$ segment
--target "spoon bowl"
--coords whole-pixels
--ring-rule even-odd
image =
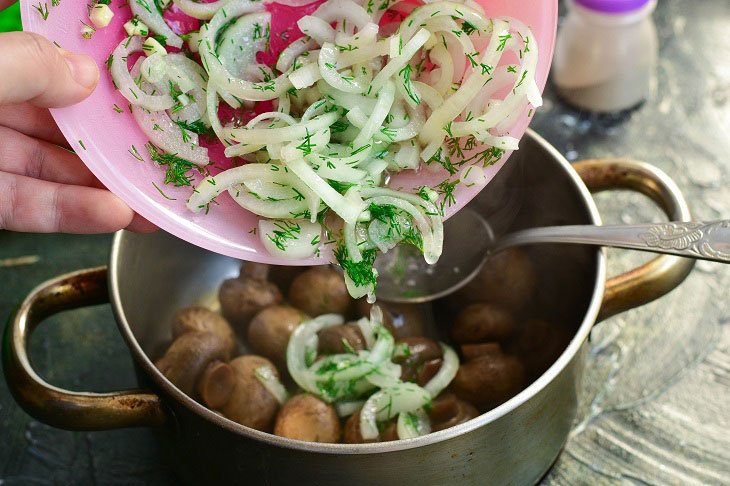
[[[596,245],[675,255],[730,264],[730,220],[703,222],[692,221],[645,224],[600,226],[594,225],[571,225],[524,229],[496,238],[488,222],[477,212],[467,208],[452,217],[445,226],[446,235],[442,255],[438,262],[430,266],[418,259],[416,251],[409,251],[408,247],[399,247],[388,253],[388,257],[375,266],[380,273],[376,297],[387,302],[410,303],[422,303],[432,301],[455,292],[475,278],[491,254],[516,246],[551,243]]]

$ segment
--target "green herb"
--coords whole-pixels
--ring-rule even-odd
[[[40,3],[36,6],[37,5],[32,5],[33,8],[38,11],[44,21],[46,21],[48,17],[49,14],[47,2],[42,4]]]
[[[305,129],[306,135],[302,143],[296,147],[299,150],[304,154],[302,155],[308,155],[312,153],[312,148],[317,146],[311,143],[311,136],[308,130],[309,129]]]
[[[134,158],[142,162],[144,162],[144,160],[134,145],[130,146],[132,147],[128,151]]]
[[[396,134],[396,130],[385,127],[380,128],[380,132],[393,142],[395,139]]]
[[[202,174],[203,170],[195,164],[177,156],[177,154],[167,154],[160,152],[158,148],[150,142],[144,145],[149,153],[152,160],[162,166],[166,166],[166,171],[164,184],[172,184],[177,187],[182,186],[192,186],[193,178],[190,172],[197,171]]]
[[[471,65],[471,67],[475,67],[479,64],[475,58],[476,57],[478,57],[479,53],[477,52],[476,52],[469,54],[467,52],[466,56],[469,60]]]
[[[152,183],[154,186],[162,196],[169,200],[176,200],[176,198],[171,198],[166,195],[160,188],[161,187],[157,186],[153,181]]]
[[[451,131],[453,121],[449,121],[443,128],[446,133],[451,137],[453,137],[453,135]]]
[[[442,216],[444,212],[444,206],[446,205],[450,206],[456,203],[454,192],[456,185],[461,181],[458,179],[454,181],[445,180],[438,184],[436,189],[437,193],[443,196],[443,199],[440,205],[440,209]]]
[[[343,270],[349,277],[356,286],[367,286],[372,285],[374,290],[376,283],[377,272],[374,271],[373,267],[377,252],[373,249],[369,249],[362,252],[362,261],[355,263],[348,257],[348,253],[343,245],[339,244],[334,251],[335,258]]]
[[[498,36],[499,44],[497,48],[497,51],[503,51],[505,48],[507,41],[512,38],[512,34],[505,34]]]
[[[278,229],[272,231],[272,233],[266,233],[267,238],[274,243],[277,248],[282,251],[286,251],[286,240],[296,240],[301,232],[301,226],[297,223],[285,220],[281,220],[279,221],[272,221],[273,223]]]
[[[328,180],[329,185],[334,189],[341,194],[343,194],[352,187],[358,185],[353,183],[348,183],[331,180]]]
[[[411,81],[411,75],[412,67],[410,64],[406,64],[406,65],[398,74],[403,77],[404,80],[403,85],[406,92],[411,100],[415,103],[420,105],[420,99],[418,95],[415,91],[413,85]]]
[[[183,141],[186,142],[187,135],[186,131],[197,133],[197,134],[210,137],[214,134],[212,128],[206,126],[204,122],[199,120],[193,122],[183,121],[174,121],[179,126],[183,133]]]

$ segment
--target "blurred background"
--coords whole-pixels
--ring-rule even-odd
[[[20,14],[19,3],[17,3],[12,5],[0,13],[0,32],[18,31],[22,30],[22,24],[20,18]]]
[[[702,261],[681,287],[664,298],[601,323],[593,330],[581,392],[582,401],[577,423],[560,457],[542,482],[549,485],[642,484],[730,484],[730,305],[726,296],[730,283],[730,268]],[[602,116],[576,109],[561,101],[550,82],[545,93],[545,106],[538,110],[531,126],[571,161],[594,157],[625,156],[653,163],[671,175],[684,192],[697,220],[730,219],[730,138],[726,130],[730,123],[730,3],[726,0],[660,0],[652,17],[658,31],[658,63],[648,99],[636,109]],[[176,484],[150,431],[145,429],[85,433],[61,431],[34,421],[19,408],[0,379],[0,485],[101,484]],[[31,350],[37,370],[51,383],[76,390],[108,391],[136,386],[132,363],[107,305],[62,314],[46,321],[33,336]],[[0,231],[0,322],[4,322],[25,294],[42,281],[68,271],[107,264],[111,236],[29,235]],[[643,197],[625,192],[596,195],[604,223],[659,221],[662,213]],[[648,256],[634,252],[609,250],[609,274],[615,275],[647,260]],[[0,30],[20,30],[18,8],[16,4],[0,14]],[[561,1],[561,27],[565,20],[566,8]]]

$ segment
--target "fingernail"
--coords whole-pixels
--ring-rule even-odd
[[[80,55],[72,53],[64,54],[64,58],[69,68],[72,76],[75,81],[82,86],[88,89],[94,88],[99,78],[99,70],[95,62],[89,57],[84,55]]]

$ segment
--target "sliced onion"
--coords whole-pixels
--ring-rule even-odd
[[[192,17],[202,20],[207,20],[212,18],[223,6],[227,4],[231,0],[219,0],[208,3],[197,2],[192,0],[172,0],[178,7],[181,10],[186,14]]]
[[[428,391],[413,383],[404,383],[391,387],[382,389],[374,394],[367,400],[360,413],[360,431],[363,439],[368,440],[376,439],[379,434],[376,422],[386,421],[396,417],[400,413],[418,410],[431,401],[431,397]]]
[[[199,182],[190,198],[188,199],[187,204],[188,209],[196,213],[202,209],[221,193],[237,185],[242,184],[249,180],[268,176],[273,172],[281,171],[281,166],[276,166],[273,164],[253,163],[223,171],[214,176],[208,176]]]
[[[259,223],[259,236],[266,250],[272,255],[288,259],[305,259],[314,256],[321,243],[321,235],[322,229],[320,224],[316,222],[303,221],[271,220],[261,219]]]
[[[399,439],[408,439],[417,437],[431,433],[431,425],[429,415],[422,409],[409,412],[401,412],[398,417],[397,422],[397,433]]]
[[[286,389],[279,380],[270,366],[265,365],[257,368],[254,371],[255,376],[259,381],[276,399],[282,406],[287,400],[289,395]]]
[[[318,332],[325,328],[341,324],[345,321],[342,316],[334,314],[325,314],[299,324],[291,335],[287,347],[286,358],[287,368],[294,381],[304,390],[317,394],[319,391],[314,383],[312,374],[308,371],[307,358],[307,350],[312,349],[310,346],[312,341],[316,342]],[[314,347],[316,350],[316,343]]]
[[[365,402],[365,400],[352,400],[348,401],[339,401],[334,404],[338,417],[342,418],[347,417],[358,411],[362,406]]]
[[[219,88],[241,98],[254,101],[269,100],[276,98],[291,88],[287,72],[275,79],[267,82],[255,83],[235,76],[227,70],[215,51],[215,47],[219,30],[232,18],[251,13],[262,8],[264,4],[240,2],[233,2],[219,10],[209,23],[201,28],[203,39],[200,46],[200,51],[206,70]],[[252,16],[246,15],[238,19],[236,23],[244,23],[250,36],[253,37],[256,21],[264,16],[271,16],[267,12]]]
[[[285,162],[288,167],[339,216],[346,222],[355,222],[359,216],[363,209],[362,205],[352,201],[348,200],[336,191],[325,181],[319,176],[314,171],[305,161],[301,158]]]
[[[459,364],[459,358],[455,351],[449,346],[443,343],[439,343],[442,349],[443,355],[443,361],[441,366],[438,371],[424,387],[424,389],[430,393],[434,398],[440,394],[451,382],[458,372]]]
[[[288,142],[298,138],[302,138],[328,127],[334,123],[339,116],[335,113],[326,113],[307,122],[286,127],[264,129],[234,128],[225,130],[226,135],[237,142],[249,144],[260,144]]]
[[[156,34],[165,36],[166,40],[166,44],[177,48],[181,48],[183,44],[183,40],[178,35],[174,33],[166,23],[162,15],[157,8],[154,0],[134,0],[129,3],[133,16],[137,17],[152,30]]]
[[[133,104],[151,111],[160,111],[168,109],[174,105],[174,101],[167,92],[157,95],[149,95],[141,90],[135,83],[127,67],[127,57],[133,53],[141,51],[143,42],[142,38],[138,36],[132,36],[134,37],[123,39],[115,49],[112,56],[111,74],[117,88],[123,96]]]
[[[387,116],[392,106],[394,99],[395,87],[391,81],[387,81],[383,88],[379,93],[378,98],[371,116],[361,128],[360,132],[353,142],[353,147],[360,147],[365,145],[375,134]]]
[[[170,154],[174,154],[197,165],[202,166],[209,164],[208,149],[197,144],[197,134],[189,134],[189,141],[183,141],[182,129],[163,111],[159,112],[151,112],[132,104],[132,114],[140,127],[153,144]]]
[[[380,388],[391,387],[396,385],[401,382],[400,378],[401,374],[401,366],[390,361],[386,361],[376,368],[366,376],[367,381]]]

